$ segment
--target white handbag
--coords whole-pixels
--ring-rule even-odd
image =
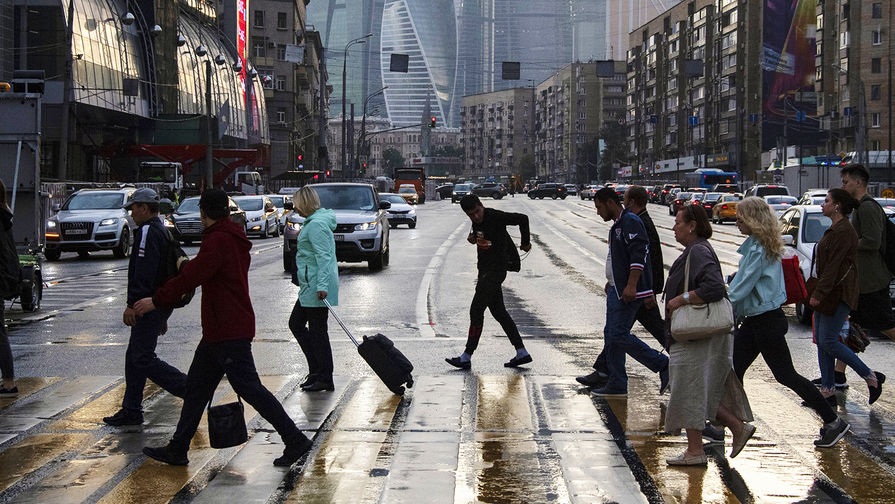
[[[687,304],[673,311],[671,315],[671,335],[678,342],[692,341],[709,338],[716,335],[729,333],[734,326],[733,308],[730,302],[726,297],[717,301],[703,304]],[[690,259],[689,253],[685,263],[685,277],[684,282],[685,292],[690,290],[689,281]]]

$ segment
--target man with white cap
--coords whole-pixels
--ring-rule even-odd
[[[166,278],[160,278],[169,242],[169,234],[158,215],[160,198],[156,192],[149,188],[139,188],[125,205],[138,227],[135,231],[133,249],[129,262],[128,275],[127,306],[123,315],[123,322],[132,329],[125,359],[125,378],[126,386],[121,409],[113,415],[102,419],[111,426],[138,425],[143,424],[142,403],[145,384],[148,378],[171,394],[181,398],[185,395],[187,378],[185,374],[159,358],[155,353],[158,337],[166,332],[170,309],[161,309],[138,316],[133,308],[133,303],[142,298],[151,296]]]

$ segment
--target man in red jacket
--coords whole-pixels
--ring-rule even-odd
[[[200,213],[204,229],[202,243],[197,256],[186,264],[180,274],[157,289],[153,297],[140,299],[133,306],[138,315],[172,305],[186,292],[202,285],[201,321],[203,334],[188,373],[187,389],[178,425],[170,442],[164,447],[144,447],[143,453],[152,458],[173,465],[188,465],[187,453],[204,411],[222,377],[226,374],[233,389],[276,429],[285,444],[283,455],[273,461],[275,466],[290,466],[311,448],[312,442],[300,431],[273,394],[261,383],[254,364],[251,345],[255,332],[255,318],[249,294],[248,277],[251,243],[246,239],[244,227],[229,220],[229,206],[227,194],[218,189],[208,189],[200,197]]]

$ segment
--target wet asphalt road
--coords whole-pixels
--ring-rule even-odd
[[[140,455],[141,445],[162,443],[173,430],[180,401],[152,387],[147,390],[145,425],[121,431],[103,426],[100,418],[114,411],[123,392],[123,360],[129,331],[121,324],[127,263],[100,252],[84,260],[71,253],[45,267],[44,305],[37,313],[25,314],[14,307],[7,312],[22,397],[0,400],[0,502],[222,502],[237,495],[233,502],[851,502],[895,502],[895,395],[887,393],[870,409],[865,386],[849,371],[852,388],[839,396],[841,414],[852,422],[853,430],[835,449],[818,451],[811,445],[821,421],[794,394],[778,385],[760,359],[747,374],[745,383],[756,417],[757,437],[737,459],[726,459],[721,448],[710,448],[709,469],[668,469],[663,460],[684,450],[685,437],[661,435],[666,397],[657,396],[658,377],[629,359],[629,399],[593,399],[573,379],[586,371],[601,347],[605,300],[602,290],[609,224],[601,221],[589,200],[532,200],[519,196],[484,204],[530,214],[533,250],[505,283],[505,300],[535,361],[519,371],[501,366],[514,352],[496,323],[486,313],[485,332],[470,373],[451,369],[442,359],[462,352],[475,276],[475,248],[464,240],[470,223],[458,206],[442,200],[419,206],[419,227],[391,230],[391,265],[373,274],[362,264],[340,263],[340,315],[359,334],[383,333],[394,340],[415,365],[416,386],[401,400],[380,385],[331,318],[330,333],[338,378],[334,393],[303,394],[295,387],[306,371],[304,359],[286,324],[298,291],[283,270],[280,239],[254,239],[250,280],[257,327],[254,352],[259,373],[304,430],[317,431],[315,447],[304,464],[287,471],[271,468],[270,461],[281,449],[278,436],[249,409],[251,441],[239,449],[211,450],[201,432],[194,441],[189,469],[164,467]],[[160,339],[158,355],[180,369],[187,369],[200,332],[198,299],[169,319],[169,333]],[[790,309],[788,341],[797,369],[809,379],[819,375],[809,327],[799,325]],[[735,271],[742,237],[730,224],[717,226],[712,241],[726,274]],[[862,357],[871,368],[894,375],[895,343],[876,338]],[[662,239],[665,263],[669,266],[681,251],[670,230],[673,220],[664,207],[649,205]],[[652,345],[653,341],[637,324],[634,331]],[[230,400],[222,384],[219,402]]]

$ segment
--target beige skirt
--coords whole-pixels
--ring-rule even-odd
[[[724,405],[738,418],[746,423],[753,420],[751,409],[743,387],[733,370],[732,361],[732,349],[733,337],[729,334],[691,342],[677,342],[672,345],[669,353],[670,397],[666,413],[665,431],[674,434],[685,428],[703,430],[706,420],[714,421],[719,405]]]

